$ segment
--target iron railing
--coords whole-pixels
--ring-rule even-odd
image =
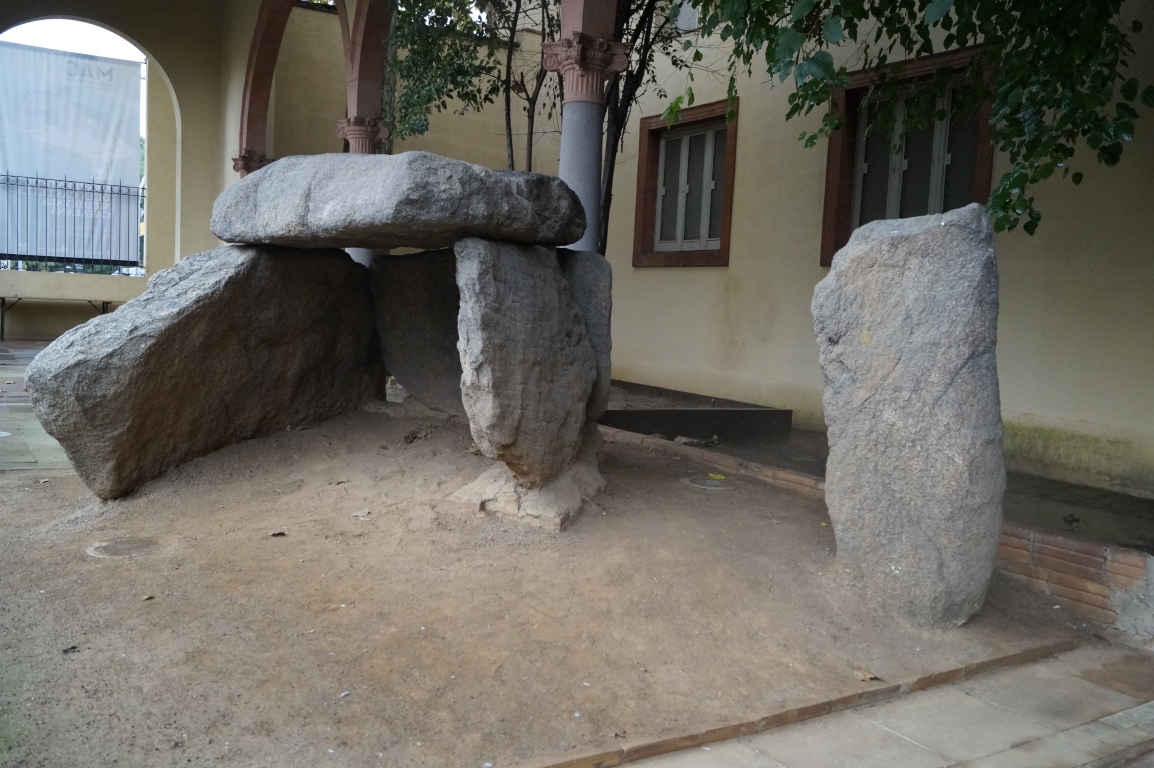
[[[144,265],[144,241],[142,229],[145,207],[145,188],[134,186],[0,174],[0,269],[117,274],[139,274]]]

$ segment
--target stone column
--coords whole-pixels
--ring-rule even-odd
[[[546,70],[560,72],[564,88],[562,132],[560,153],[559,176],[576,192],[584,207],[588,224],[583,238],[570,247],[577,250],[596,251],[600,225],[601,175],[603,152],[604,84],[612,73],[624,71],[628,66],[630,47],[626,44],[588,35],[581,31],[574,31],[559,41],[543,44]],[[580,1],[562,5],[562,25],[565,32],[567,11],[592,9],[573,9]],[[606,16],[611,20],[614,6],[606,5],[598,21],[603,21]]]

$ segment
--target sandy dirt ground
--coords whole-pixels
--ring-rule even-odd
[[[1085,629],[1034,593],[996,577],[986,609],[966,627],[947,631],[911,630],[863,609],[834,575],[834,537],[821,502],[736,477],[728,490],[701,490],[679,482],[704,470],[667,455],[610,444],[603,463],[609,486],[599,503],[561,534],[447,508],[437,502],[481,473],[490,461],[469,452],[471,439],[463,422],[362,411],[313,427],[246,442],[181,466],[122,501],[100,502],[67,470],[0,472],[0,766],[253,766],[515,766],[538,757],[607,748],[749,719],[787,706],[864,689],[852,670],[865,667],[885,681],[898,681],[1064,636],[1090,639]]]

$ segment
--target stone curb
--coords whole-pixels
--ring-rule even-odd
[[[641,743],[573,758],[544,758],[525,764],[522,768],[608,768],[765,731],[839,711],[877,703],[905,694],[955,682],[989,672],[1039,660],[1072,650],[1077,646],[1073,639],[1064,639],[1013,653],[921,676],[913,680],[857,692],[836,698],[789,708],[755,720],[705,730],[698,733]]]
[[[816,498],[825,499],[825,482],[823,478],[791,470],[772,467],[754,462],[744,460],[708,449],[679,444],[666,439],[642,435],[603,425],[598,425],[604,441],[641,447],[650,450],[659,450],[689,458],[715,468],[756,478],[769,484]]]

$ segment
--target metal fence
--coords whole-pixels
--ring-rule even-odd
[[[144,258],[143,227],[146,190],[142,187],[2,174],[0,178],[0,269],[117,274],[143,274]]]

